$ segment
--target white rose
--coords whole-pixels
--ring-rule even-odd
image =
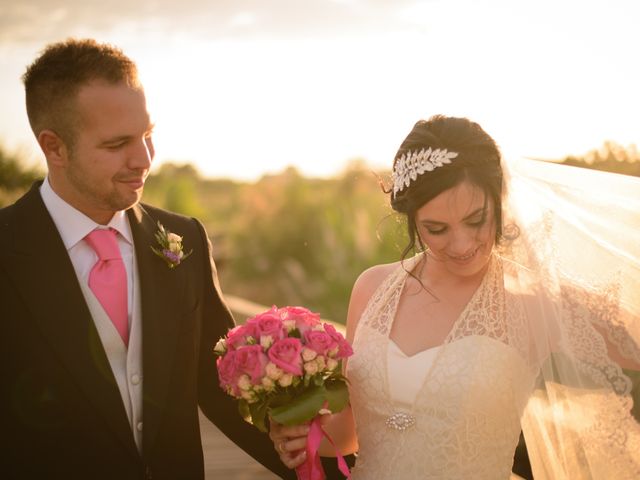
[[[307,347],[304,347],[302,351],[302,357],[305,362],[308,362],[312,360],[317,357],[317,352]]]
[[[252,385],[251,381],[248,375],[244,374],[239,377],[237,384],[238,386],[241,390],[246,391],[251,389]]]
[[[223,338],[221,338],[217,343],[214,349],[215,352],[220,354],[224,354],[226,351],[226,340]]]
[[[338,365],[338,361],[334,359],[330,358],[329,358],[326,363],[328,369],[332,371],[335,370]]]
[[[181,242],[182,241],[182,237],[174,233],[168,233],[167,237],[167,241],[171,244],[171,243],[175,243],[177,244]]]
[[[293,381],[293,375],[289,373],[286,373],[281,376],[278,381],[279,385],[283,387],[287,387],[291,385]]]
[[[325,357],[321,355],[318,355],[315,360],[319,370],[323,370],[325,367],[326,366]]]
[[[247,400],[249,402],[247,403],[252,403],[256,401],[257,400],[253,392],[247,391],[243,391],[241,395],[243,399]]]
[[[296,328],[296,324],[295,320],[286,320],[282,322],[287,332],[288,333],[295,329]]]
[[[281,378],[282,377],[284,372],[273,363],[271,362],[270,362],[266,364],[265,370],[266,374],[269,378],[273,380],[277,380]]]
[[[262,377],[262,386],[268,391],[270,391],[274,389],[275,387],[275,381],[268,377],[264,377],[263,379]]]
[[[316,374],[318,371],[318,366],[316,362],[315,361],[311,361],[304,364],[304,369],[307,374],[312,375]]]
[[[266,350],[267,349],[273,344],[273,340],[272,336],[268,335],[264,335],[260,337],[260,344],[262,348]]]

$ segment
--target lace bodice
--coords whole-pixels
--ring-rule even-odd
[[[526,331],[516,302],[505,298],[500,262],[493,259],[482,283],[456,322],[451,332],[431,363],[412,406],[393,401],[389,388],[389,375],[387,359],[388,337],[407,274],[401,267],[383,283],[371,299],[358,325],[354,340],[355,355],[349,360],[347,373],[351,383],[351,401],[356,423],[360,449],[353,475],[354,479],[508,479],[520,430],[520,418],[535,379],[536,367],[529,362],[530,354],[526,350]]]

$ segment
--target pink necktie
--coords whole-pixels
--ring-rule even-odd
[[[89,286],[110,318],[126,345],[128,345],[129,334],[128,327],[127,281],[125,268],[118,245],[116,236],[117,232],[111,229],[95,229],[84,238],[99,256],[89,275]]]

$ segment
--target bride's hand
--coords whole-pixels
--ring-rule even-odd
[[[282,425],[270,419],[270,428],[269,435],[281,460],[288,468],[293,469],[302,464],[306,459],[306,453],[305,449],[310,426],[306,425],[288,426]]]

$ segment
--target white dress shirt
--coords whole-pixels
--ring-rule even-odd
[[[46,177],[39,190],[44,203],[55,224],[69,255],[86,301],[116,380],[138,449],[142,449],[142,330],[140,292],[134,244],[130,226],[125,211],[116,212],[108,225],[100,225],[73,207],[56,194]],[[90,271],[98,259],[97,254],[83,238],[96,228],[112,228],[118,232],[117,239],[125,267],[127,280],[129,343],[127,347],[115,327],[88,285]]]

